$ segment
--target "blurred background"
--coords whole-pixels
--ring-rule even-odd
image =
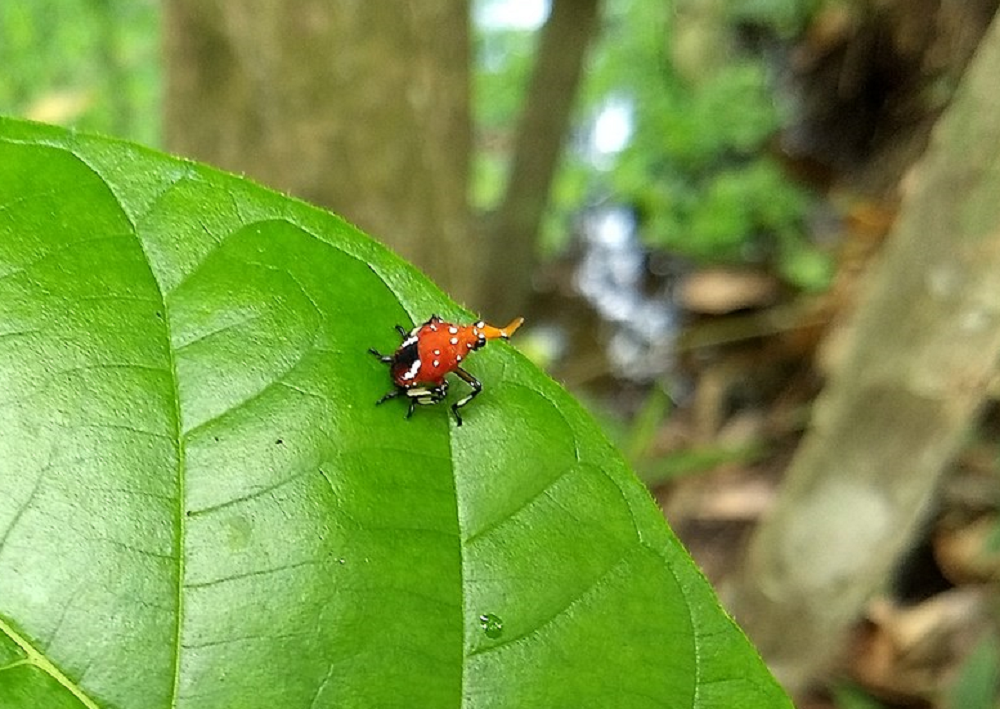
[[[337,212],[415,263],[465,306],[496,323],[524,314],[528,323],[516,344],[588,405],[658,500],[667,518],[801,707],[997,708],[1000,659],[997,629],[1000,551],[997,387],[974,387],[928,467],[906,411],[845,403],[877,423],[871,437],[842,434],[810,445],[810,463],[800,462],[817,395],[857,382],[864,360],[852,335],[864,293],[895,288],[882,245],[897,226],[906,177],[926,152],[935,123],[949,109],[972,58],[987,43],[998,0],[460,0],[249,3],[238,0],[37,0],[0,5],[0,112],[127,138],[237,172]],[[797,573],[768,571],[769,543],[795,535],[793,517],[806,520],[813,538],[782,558]],[[843,490],[825,477],[866,484],[818,509],[805,490]],[[905,367],[906,350],[894,354],[891,341],[878,358]],[[919,329],[941,338],[934,322]]]

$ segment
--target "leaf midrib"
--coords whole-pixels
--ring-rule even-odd
[[[178,370],[172,336],[171,317],[164,290],[153,269],[152,263],[133,222],[133,232],[159,296],[171,385],[171,399],[174,408],[173,415],[174,429],[172,433],[177,446],[177,463],[176,544],[175,548],[177,564],[176,601],[176,622],[174,636],[174,653],[169,705],[172,709],[177,708],[180,689],[185,577],[185,535],[186,531],[185,488],[185,439],[182,426]]]

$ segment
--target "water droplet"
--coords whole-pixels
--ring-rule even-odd
[[[480,625],[487,637],[495,639],[501,636],[503,632],[503,622],[501,618],[491,613],[487,613],[479,616]]]

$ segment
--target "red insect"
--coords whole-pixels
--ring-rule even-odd
[[[470,325],[458,325],[443,321],[435,314],[429,320],[408,332],[397,324],[396,329],[404,339],[393,355],[384,355],[374,349],[368,350],[389,366],[395,388],[377,401],[377,405],[401,395],[409,397],[409,406],[406,417],[411,416],[417,404],[426,405],[438,403],[444,399],[448,390],[447,374],[453,372],[472,387],[473,391],[450,406],[458,425],[463,425],[459,409],[467,404],[481,392],[483,386],[475,377],[460,366],[467,356],[493,339],[508,339],[523,322],[523,318],[517,318],[503,328],[497,328],[480,321]]]

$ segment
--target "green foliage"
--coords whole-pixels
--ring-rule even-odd
[[[537,35],[535,31],[513,28],[486,29],[476,26],[473,36],[477,70],[473,74],[473,98],[478,130],[488,133],[509,130],[511,120],[518,114],[525,94],[534,56]]]
[[[785,29],[805,19],[807,2],[722,4],[684,2],[666,3],[621,0],[611,3],[612,15],[600,55],[593,91],[598,93],[629,91],[637,115],[633,139],[610,172],[617,199],[637,206],[644,218],[643,233],[648,244],[704,261],[774,260],[783,276],[802,287],[821,288],[827,284],[829,268],[824,257],[805,243],[803,222],[810,204],[809,195],[789,181],[768,154],[767,144],[782,123],[768,69],[763,57],[741,50],[734,33],[734,22],[774,23]]]
[[[516,120],[524,101],[532,67],[538,32],[521,28],[501,27],[486,27],[474,22],[473,31],[472,111],[479,149],[473,156],[473,172],[470,192],[472,205],[477,209],[487,211],[495,208],[502,196],[507,177],[507,159]],[[480,9],[483,2],[476,2]]]
[[[727,16],[732,22],[748,23],[758,26],[766,26],[782,36],[792,36],[802,31],[812,15],[822,4],[824,0],[731,0],[723,5]]]
[[[628,103],[634,112],[634,129],[628,148],[597,167],[577,152],[568,150],[553,188],[551,214],[543,228],[541,251],[551,253],[567,243],[566,223],[597,194],[636,206],[643,217],[643,234],[647,244],[705,262],[771,261],[786,280],[802,288],[821,289],[829,283],[829,259],[806,242],[804,221],[811,204],[809,193],[792,183],[769,154],[768,144],[784,120],[776,101],[771,69],[762,55],[740,44],[737,28],[752,25],[785,37],[801,30],[819,0],[743,0],[734,4],[693,1],[608,0],[602,37],[593,51],[579,111],[585,125],[611,100]],[[481,134],[494,137],[477,159],[474,203],[481,208],[493,207],[503,192],[503,135],[509,136],[520,112],[530,69],[532,33],[518,30],[477,28],[476,116]]]
[[[995,632],[986,632],[965,659],[953,684],[948,691],[946,706],[950,709],[996,709],[1000,693],[1000,644]]]
[[[823,287],[829,270],[825,259],[802,240],[802,218],[809,205],[808,196],[785,179],[765,155],[765,143],[781,123],[767,69],[761,58],[739,50],[731,28],[749,22],[787,36],[800,29],[819,0],[743,0],[734,3],[660,2],[653,0],[608,0],[604,36],[593,53],[581,114],[590,115],[610,96],[629,96],[637,113],[633,145],[611,166],[610,185],[617,199],[637,205],[648,218],[643,232],[649,244],[703,260],[728,261],[773,257],[785,278],[803,287]],[[0,83],[0,113],[43,116],[49,120],[154,144],[158,141],[160,77],[159,4],[148,0],[39,0],[28,3],[0,3],[0,62],[7,68]],[[477,209],[495,208],[503,189],[506,174],[505,151],[519,114],[532,64],[537,32],[522,29],[475,28],[474,111],[481,144],[490,147],[475,156],[470,198]],[[550,254],[566,243],[569,218],[604,188],[606,178],[576,155],[569,155],[552,191],[553,207],[543,227],[541,250]],[[765,184],[754,176],[769,172],[777,176]]]
[[[115,141],[0,119],[0,507],[0,705],[7,709],[47,707],[508,707],[791,707],[666,526],[657,507],[577,403],[508,345],[492,345],[467,365],[487,386],[457,428],[445,407],[426,407],[404,422],[402,402],[373,403],[390,386],[384,366],[365,351],[399,344],[392,328],[436,313],[469,318],[420,274],[340,219],[237,178]]]
[[[885,705],[867,693],[859,687],[851,684],[842,684],[835,687],[833,691],[835,704],[838,709],[885,709]]]
[[[658,384],[651,388],[642,405],[631,420],[626,423],[598,405],[589,402],[591,413],[613,441],[617,442],[630,466],[648,487],[655,488],[682,477],[700,474],[714,470],[725,464],[748,465],[767,456],[770,452],[765,441],[753,441],[734,446],[714,445],[688,447],[665,454],[655,450],[656,438],[671,410],[671,401],[667,392]]]
[[[154,143],[159,135],[160,40],[159,35],[160,7],[154,0],[33,0],[29,2],[0,2],[0,63],[4,68],[0,84],[0,114],[29,114],[66,124]]]

